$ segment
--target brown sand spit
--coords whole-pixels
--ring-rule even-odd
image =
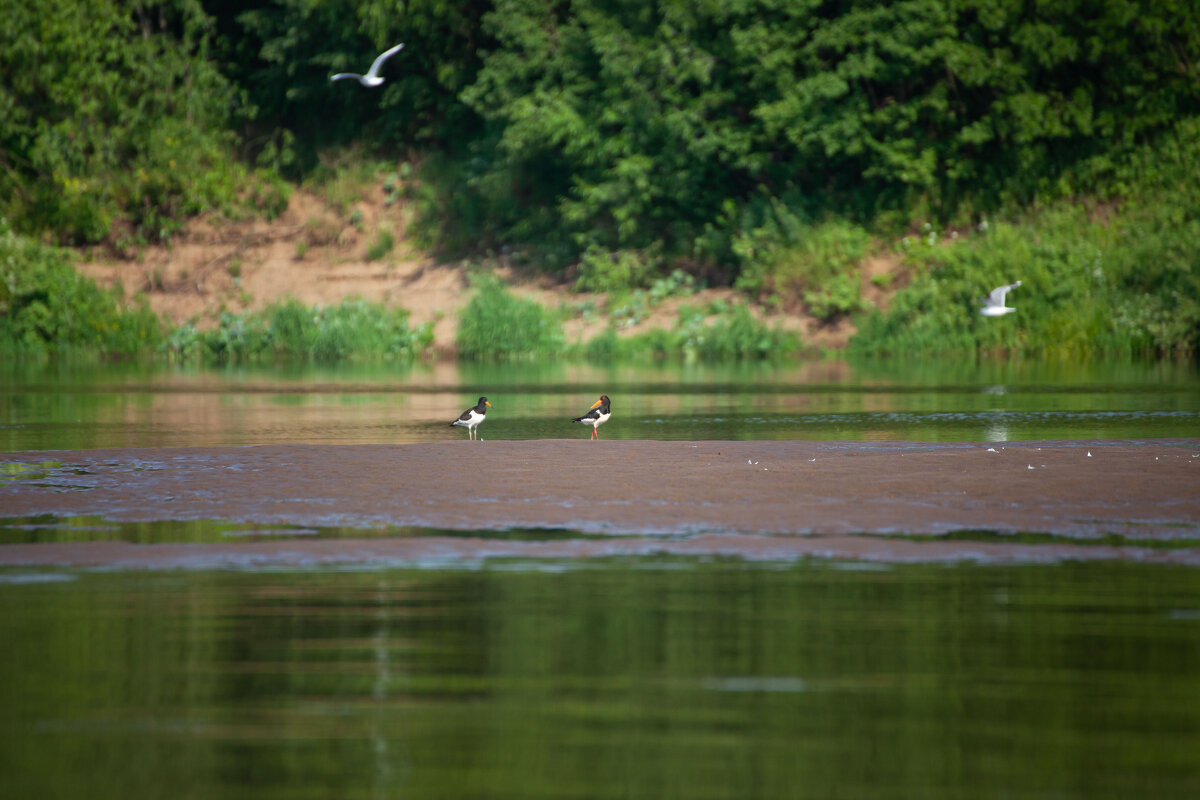
[[[172,242],[117,256],[84,257],[78,270],[107,287],[119,283],[128,295],[144,292],[152,309],[175,325],[194,320],[201,328],[211,325],[222,311],[256,310],[290,296],[308,304],[335,304],[350,296],[409,310],[413,324],[434,323],[434,349],[445,354],[453,351],[458,315],[469,298],[466,262],[442,263],[414,245],[408,232],[412,211],[403,201],[389,203],[381,184],[364,188],[358,202],[341,211],[311,191],[296,189],[286,210],[275,220],[228,221],[209,216],[192,220]],[[501,259],[493,266],[515,291],[550,308],[587,305],[604,309],[606,296],[573,293],[571,286],[536,271],[515,269]],[[827,325],[802,313],[769,313],[752,305],[752,309],[770,324],[798,332],[809,347],[843,347],[855,330],[846,318]],[[645,320],[620,332],[624,335],[675,325],[679,302],[698,304],[719,300],[736,304],[745,300],[731,289],[711,289],[691,298],[669,300],[654,308]],[[864,265],[863,289],[866,299],[884,306],[887,296],[870,282],[870,277],[901,270],[898,258],[877,256]],[[601,315],[587,318],[581,313],[565,325],[570,341],[586,340],[603,331],[608,321]],[[370,250],[382,234],[390,235],[396,244],[380,257],[371,258]]]
[[[701,442],[536,440],[383,445],[318,445],[14,453],[0,456],[0,463],[38,464],[51,458],[63,465],[59,474],[0,484],[0,513],[9,518],[39,514],[94,515],[121,521],[216,519],[254,524],[353,527],[411,526],[468,531],[516,528],[558,528],[601,536],[533,542],[434,536],[190,545],[0,545],[0,564],[228,566],[279,563],[467,561],[497,557],[575,558],[596,555],[668,553],[779,559],[819,556],[897,561],[950,560],[1040,561],[1067,558],[1124,558],[1200,565],[1200,550],[1185,545],[1200,535],[1200,440],[922,444],[839,442]],[[887,534],[941,534],[964,529],[1044,533],[1066,538],[1043,544],[882,538]],[[1115,533],[1123,546],[1103,546],[1090,540]]]

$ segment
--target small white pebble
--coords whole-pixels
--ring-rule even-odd
[[[811,460],[810,458],[810,462],[815,462],[816,460],[816,458],[812,458]]]
[[[1027,465],[1027,469],[1032,470],[1035,468],[1031,465]]]
[[[1087,452],[1087,457],[1092,457],[1092,455],[1090,451]]]
[[[987,452],[997,452],[995,448],[988,448]]]

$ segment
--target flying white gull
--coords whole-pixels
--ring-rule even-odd
[[[1021,285],[1021,280],[1014,283],[998,287],[992,290],[988,297],[981,300],[986,304],[979,310],[982,315],[990,317],[1002,316],[1013,312],[1017,309],[1005,306],[1006,295],[1010,290]]]
[[[361,75],[353,73],[339,73],[331,76],[330,80],[335,81],[343,79],[357,79],[361,85],[368,87],[375,87],[380,85],[385,81],[379,74],[383,62],[404,47],[404,43],[400,43],[380,54],[374,61],[365,75]]]

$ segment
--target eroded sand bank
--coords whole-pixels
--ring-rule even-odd
[[[187,566],[199,559],[213,566],[391,561],[466,560],[496,557],[566,558],[657,552],[772,558],[823,556],[892,560],[1117,558],[1200,564],[1195,548],[1161,548],[1163,541],[1200,538],[1200,440],[924,444],[847,442],[467,441],[397,446],[287,446],[67,451],[0,454],[3,465],[42,465],[33,480],[13,471],[0,488],[0,517],[88,514],[121,521],[216,519],[258,524],[357,527],[403,526],[463,530],[554,527],[614,538],[525,541],[425,536],[350,541],[323,539],[202,545],[105,543],[0,545],[0,564]],[[1079,541],[1026,545],[990,542],[898,541],[879,534],[939,534],[963,529],[1051,534]],[[1116,534],[1125,546],[1088,545],[1088,538]]]

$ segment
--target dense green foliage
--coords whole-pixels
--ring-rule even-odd
[[[110,293],[100,290],[95,283],[79,274],[70,263],[65,250],[41,245],[15,233],[0,218],[0,352],[31,354],[64,353],[80,350],[104,354],[129,355],[150,350],[162,342],[162,326],[157,316],[145,306],[128,309],[119,301],[120,289]]]
[[[909,243],[907,260],[915,275],[910,285],[898,292],[888,313],[868,316],[853,344],[857,351],[876,354],[922,351],[1008,350],[1016,352],[1090,355],[1101,352],[1200,352],[1200,190],[1194,177],[1200,173],[1200,124],[1193,122],[1179,127],[1179,136],[1129,162],[1119,173],[1136,200],[1120,208],[1060,203],[1020,223],[995,223],[963,242],[947,245],[932,232]],[[979,316],[979,299],[994,286],[1020,279],[1023,285],[1009,294],[1009,303],[1020,311],[998,319]]]
[[[1190,54],[1200,51],[1200,16],[1185,2],[996,2],[992,0],[866,0],[836,4],[812,0],[650,4],[583,0],[564,5],[535,0],[498,0],[484,27],[498,42],[462,98],[489,121],[483,153],[463,185],[504,216],[490,219],[503,239],[547,242],[542,257],[571,259],[591,245],[610,251],[661,247],[673,257],[728,265],[740,233],[763,225],[779,205],[805,220],[833,212],[886,227],[934,217],[945,221],[1092,188],[1105,178],[1106,158],[1181,117],[1200,112],[1200,73]]]
[[[245,93],[245,100],[255,112],[243,120],[242,137],[248,152],[263,163],[277,166],[291,177],[300,177],[314,166],[321,148],[380,142],[380,150],[403,151],[412,146],[435,152],[467,146],[478,125],[475,114],[457,98],[472,81],[479,66],[484,36],[479,23],[491,4],[483,0],[398,2],[391,0],[248,0],[201,0],[204,8],[212,17],[218,34],[215,49],[224,73]],[[369,90],[353,82],[331,83],[328,76],[340,72],[365,73],[377,53],[402,41],[407,47],[385,64],[383,86]]]
[[[60,241],[77,243],[102,241],[118,224],[121,238],[160,239],[179,226],[185,216],[210,208],[235,205],[240,195],[267,211],[280,209],[287,198],[281,185],[266,177],[252,177],[232,156],[235,140],[227,125],[238,92],[209,57],[209,21],[195,0],[154,4],[130,0],[50,0],[44,3],[0,0],[0,143],[0,208],[21,232],[51,232]]]
[[[912,279],[887,314],[868,317],[858,347],[872,353],[912,347],[1003,350],[1196,349],[1197,196],[1171,182],[1193,168],[1200,145],[1200,10],[1185,0],[849,0],[734,0],[683,2],[496,0],[397,2],[390,0],[53,0],[39,4],[0,0],[0,209],[17,232],[56,242],[125,244],[168,238],[187,216],[206,210],[278,212],[287,201],[285,178],[336,187],[345,157],[390,165],[388,193],[415,205],[419,240],[445,254],[503,252],[550,270],[570,270],[578,288],[618,293],[647,288],[677,270],[830,320],[863,311],[857,268],[861,258],[920,228],[970,230],[988,218],[991,231],[954,247],[930,246],[925,235],[906,255]],[[1028,276],[1022,314],[991,321],[952,312],[1018,271]],[[474,358],[495,352],[498,321],[471,328],[503,294],[482,289],[463,343]],[[387,63],[379,89],[327,80],[334,71],[364,72],[378,51],[401,40],[408,46]],[[559,349],[552,334],[536,335],[513,353]],[[371,244],[377,258],[395,243],[382,231]],[[245,320],[220,324],[236,341]]]
[[[293,299],[274,303],[261,311],[239,314],[223,313],[214,328],[201,330],[190,324],[176,329],[167,340],[167,351],[174,357],[189,359],[245,360],[265,357],[322,360],[357,358],[411,358],[425,352],[432,342],[432,331],[429,325],[410,328],[407,312],[358,299],[348,299],[337,305],[308,307]]]
[[[541,355],[555,355],[562,351],[564,338],[561,325],[550,312],[534,301],[518,297],[507,290],[499,279],[487,273],[480,273],[474,277],[474,294],[461,315],[456,340],[457,350],[462,357],[470,359],[493,358],[517,358]]]
[[[767,224],[778,210],[810,222],[830,213],[876,225],[958,220],[1035,200],[1088,191],[1112,179],[1111,156],[1200,111],[1200,13],[1184,0],[1103,1],[931,0],[640,2],[513,0],[401,3],[384,0],[259,0],[245,4],[219,0],[56,0],[49,6],[0,0],[6,24],[0,36],[3,180],[23,212],[38,211],[30,225],[95,240],[120,213],[149,226],[230,196],[229,147],[236,140],[245,153],[301,177],[322,147],[379,141],[395,152],[417,150],[442,166],[426,175],[440,190],[434,206],[450,240],[538,245],[542,256],[572,263],[590,247],[735,267],[738,236]],[[385,66],[386,84],[375,90],[327,80],[336,70],[364,71],[377,51],[400,40],[410,45]]]

